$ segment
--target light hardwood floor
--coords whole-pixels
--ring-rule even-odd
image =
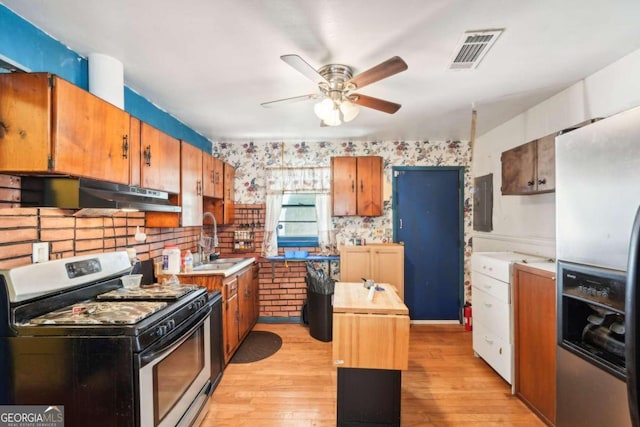
[[[316,340],[309,335],[308,328],[297,324],[259,324],[253,329],[273,331],[283,338],[282,348],[272,357],[253,363],[228,365],[221,381],[209,403],[209,411],[202,426],[319,427],[335,426],[336,414],[336,368],[332,365],[331,344]],[[474,357],[471,342],[471,334],[458,325],[412,325],[410,335],[409,370],[402,373],[401,426],[540,426],[544,425],[518,398],[510,394],[510,386],[480,359]]]

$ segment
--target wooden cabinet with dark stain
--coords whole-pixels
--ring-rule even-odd
[[[501,191],[503,195],[521,195],[551,192],[555,190],[555,133],[503,152],[501,157],[502,169],[502,182]]]

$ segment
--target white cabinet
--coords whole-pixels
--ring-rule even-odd
[[[472,255],[472,294],[473,316],[473,351],[483,359],[500,375],[511,385],[513,376],[513,317],[511,292],[512,264],[517,261],[538,261],[542,258],[513,252],[477,252]]]

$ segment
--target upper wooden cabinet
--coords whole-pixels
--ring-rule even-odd
[[[521,195],[553,192],[555,188],[555,133],[503,152],[501,157],[502,169],[502,184],[501,191],[503,195]]]
[[[142,122],[137,118],[131,116],[130,119],[129,130],[130,128],[129,139],[130,175],[129,184],[135,186],[141,186],[141,169],[142,165],[141,156],[141,146],[140,142],[141,134],[141,126]]]
[[[366,156],[362,157],[331,157],[332,186],[332,210],[334,216],[382,216],[383,199],[382,201],[383,159],[378,156]]]
[[[130,169],[129,114],[105,101],[59,77],[46,73],[12,73],[0,75],[0,171],[14,173],[55,173],[128,184],[130,180]]]
[[[205,200],[205,210],[210,211],[214,214],[218,225],[222,224],[226,225],[233,224],[235,217],[235,190],[234,186],[235,180],[235,168],[231,165],[227,163],[223,163],[223,198],[209,199]]]
[[[202,181],[203,177],[203,165],[202,158],[204,154],[202,150],[183,141],[181,143],[181,180],[180,203],[182,210],[182,214],[181,226],[198,226],[202,225],[203,211],[203,201],[202,194],[203,185]]]
[[[203,196],[215,198],[224,198],[224,178],[223,161],[209,154],[203,153]]]
[[[223,215],[221,221],[222,224],[233,224],[235,217],[235,190],[234,186],[235,182],[235,168],[228,163],[224,163],[223,169],[224,173],[224,180]]]
[[[141,170],[141,185],[145,188],[154,189],[176,194],[180,192],[180,141],[146,123],[142,122],[141,127],[141,159],[142,163]]]
[[[180,153],[179,157],[180,161],[180,192],[176,195],[170,195],[170,198],[175,201],[175,204],[180,205],[182,209],[181,213],[147,212],[146,217],[146,225],[150,227],[174,227],[201,226],[203,217],[203,156],[207,155],[198,148],[184,141],[180,141]]]

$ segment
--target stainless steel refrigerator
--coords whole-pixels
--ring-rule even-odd
[[[558,318],[557,341],[557,427],[640,426],[638,419],[638,379],[636,346],[638,317],[636,295],[639,261],[640,220],[636,219],[640,201],[640,108],[635,108],[556,137],[556,225],[558,270],[557,309]]]

